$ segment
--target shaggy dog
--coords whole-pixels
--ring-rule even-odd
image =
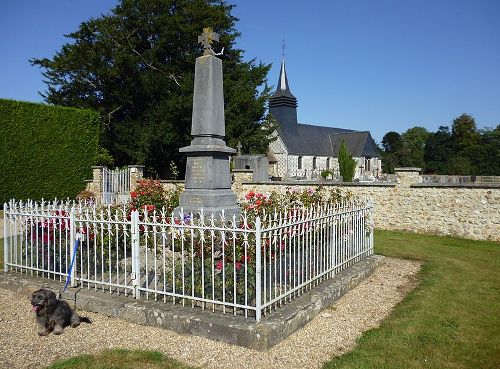
[[[57,300],[55,293],[46,289],[40,289],[33,292],[31,301],[32,307],[31,311],[36,313],[36,319],[39,326],[38,335],[43,336],[48,335],[52,330],[54,334],[62,334],[65,326],[77,327],[82,322],[90,323],[91,321],[85,317],[81,317],[72,310],[66,301]]]

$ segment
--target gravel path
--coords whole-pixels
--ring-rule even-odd
[[[357,338],[365,331],[378,325],[390,312],[393,308],[416,283],[415,274],[420,270],[420,263],[390,258],[385,258],[384,262],[371,277],[364,281],[306,326],[267,352],[263,353],[199,337],[178,334],[158,328],[141,326],[118,319],[87,313],[81,314],[92,318],[93,324],[83,324],[75,329],[68,327],[61,336],[50,335],[46,337],[38,337],[36,323],[30,311],[31,306],[27,297],[0,289],[0,368],[18,369],[25,368],[42,368],[55,360],[84,353],[91,353],[106,349],[116,348],[157,350],[184,362],[205,368],[317,368],[334,355],[340,355],[352,349]]]

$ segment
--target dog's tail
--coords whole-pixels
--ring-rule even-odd
[[[80,320],[80,322],[84,322],[89,324],[93,322],[87,317],[79,316]]]

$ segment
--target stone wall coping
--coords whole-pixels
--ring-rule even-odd
[[[433,183],[429,184],[423,183],[416,183],[409,186],[412,188],[463,188],[486,189],[500,189],[500,183]]]
[[[327,186],[366,187],[394,187],[398,185],[397,183],[393,182],[347,182],[311,181],[280,181],[258,182],[247,182],[249,181],[241,183],[244,185],[276,185],[299,186]]]
[[[254,170],[252,169],[232,169],[231,172],[238,173],[253,173]]]
[[[421,168],[417,167],[398,167],[393,169],[395,170],[393,171],[398,172],[421,172]]]
[[[171,180],[173,179],[163,180],[164,179],[160,180],[160,183],[185,183],[185,180]]]

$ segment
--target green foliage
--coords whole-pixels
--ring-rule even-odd
[[[58,107],[17,101],[0,99],[0,117],[2,125],[2,134],[0,138],[0,165],[3,180],[0,185],[0,204],[14,198],[20,200],[29,198],[34,200],[70,197],[74,198],[77,193],[85,187],[84,180],[91,178],[91,167],[95,162],[98,148],[99,120],[98,113],[88,110]]]
[[[320,174],[322,178],[326,179],[330,176],[333,176],[333,174],[332,170],[327,169],[322,171],[321,172]]]
[[[477,130],[474,118],[467,114],[463,114],[452,121],[451,127],[441,125],[436,132],[427,132],[426,128],[418,127],[411,128],[401,135],[395,132],[389,132],[383,137],[382,144],[384,150],[382,154],[382,163],[385,172],[390,173],[398,166],[414,166],[422,168],[425,173],[436,174],[463,175],[500,175],[500,124],[494,129]]]
[[[339,151],[338,158],[340,175],[342,176],[344,182],[352,182],[355,173],[356,167],[356,162],[353,158],[346,145],[344,141],[342,141]]]
[[[394,173],[394,168],[398,166],[399,161],[398,152],[402,145],[401,136],[398,132],[390,131],[383,136],[382,143],[383,150],[381,154],[383,170],[386,173]]]
[[[417,167],[425,169],[424,154],[424,149],[429,133],[424,127],[414,127],[409,129],[401,135],[401,146],[397,152],[400,159],[401,166],[408,167]]]
[[[177,166],[174,161],[171,161],[169,167],[170,174],[170,178],[176,180],[174,179],[178,179],[179,174],[179,170],[178,170]]]
[[[156,351],[113,349],[115,350],[106,350],[93,355],[87,354],[77,356],[67,359],[59,360],[45,369],[140,369],[144,368],[153,369],[186,369],[193,368],[168,357],[161,353]]]
[[[437,173],[444,174],[448,173],[448,167],[449,161],[454,155],[453,143],[449,127],[445,126],[440,126],[437,132],[429,134],[425,145],[424,154],[424,159],[426,163],[426,167],[425,172],[430,173]]]
[[[114,159],[106,148],[99,147],[98,151],[94,165],[99,166],[103,166],[110,167],[114,166]]]
[[[99,111],[102,117],[101,142],[114,158],[117,166],[133,163],[144,164],[149,176],[168,178],[170,161],[174,161],[184,174],[185,158],[177,150],[189,144],[190,136],[195,59],[202,55],[202,47],[196,40],[203,28],[211,25],[220,36],[220,42],[213,44],[216,52],[224,48],[223,61],[226,133],[228,146],[233,146],[241,140],[245,152],[267,153],[269,138],[266,128],[265,103],[269,95],[266,79],[270,66],[250,60],[243,62],[243,51],[236,48],[235,43],[239,34],[234,27],[237,20],[231,13],[233,7],[224,1],[184,0],[121,0],[109,14],[81,23],[78,29],[67,36],[70,40],[51,58],[32,59],[30,63],[43,69],[47,87],[44,95],[47,102],[59,105],[89,108]]]

